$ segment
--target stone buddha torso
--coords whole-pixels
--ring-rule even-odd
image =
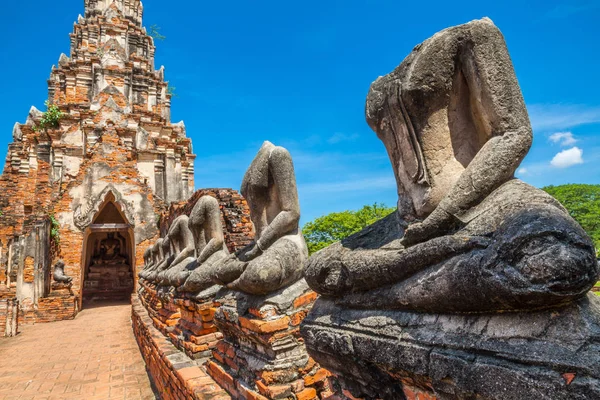
[[[250,210],[251,218],[255,229],[257,241],[273,227],[269,228],[273,222],[285,209],[291,207],[287,203],[286,194],[282,195],[282,191],[289,191],[291,188],[282,187],[282,182],[274,182],[273,175],[271,169],[280,167],[273,165],[272,157],[274,151],[280,151],[273,145],[269,143],[262,147],[246,172],[242,184],[241,193],[247,199]],[[282,227],[279,236],[298,236],[302,238],[297,224],[286,227]],[[293,190],[295,190],[295,181]]]
[[[262,295],[274,292],[301,279],[303,266],[308,254],[307,247],[299,229],[300,209],[292,158],[288,151],[269,142],[265,142],[248,169],[242,183],[241,193],[247,200],[256,234],[254,243],[236,254],[215,265],[212,276],[213,281],[229,288],[256,295]]]
[[[359,233],[312,256],[305,271],[306,280],[318,293],[336,298],[338,303],[357,308],[385,308],[440,312],[449,311],[476,312],[518,310],[546,307],[571,301],[585,294],[597,279],[598,269],[591,240],[560,204],[548,195],[514,178],[514,173],[530,148],[533,137],[527,112],[502,34],[488,18],[442,31],[415,48],[395,71],[374,81],[367,98],[366,120],[385,145],[392,164],[398,187],[398,212]]]

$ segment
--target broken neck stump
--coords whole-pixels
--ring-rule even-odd
[[[270,399],[293,398],[308,400],[322,398],[332,393],[329,380],[329,373],[318,366],[307,354],[304,342],[299,333],[299,326],[312,306],[317,294],[309,289],[305,281],[301,280],[294,284],[267,296],[255,296],[225,289],[219,292],[215,300],[219,305],[215,317],[215,323],[224,336],[213,351],[213,358],[206,365],[209,375],[235,399],[243,398]]]

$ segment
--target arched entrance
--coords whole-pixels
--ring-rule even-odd
[[[85,230],[82,259],[82,274],[83,280],[81,301],[81,307],[94,302],[105,301],[120,301],[129,299],[134,289],[135,253],[135,243],[133,229],[112,192],[108,192],[105,199],[91,223]]]

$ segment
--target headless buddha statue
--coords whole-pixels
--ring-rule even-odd
[[[139,277],[147,281],[150,272],[154,270],[155,266],[159,263],[159,248],[162,243],[162,239],[158,239],[154,244],[147,249],[148,256],[148,260],[145,264],[144,269],[139,273]]]
[[[194,253],[195,251],[192,233],[188,227],[189,219],[185,214],[176,218],[173,222],[169,230],[168,236],[170,241],[173,258],[169,265],[158,274],[157,281],[160,285],[169,286],[173,286],[170,282],[169,276],[172,272],[187,268],[187,265],[194,261]]]
[[[167,234],[164,238],[157,240],[158,250],[158,254],[157,258],[158,260],[155,264],[154,268],[148,273],[147,280],[152,283],[158,284],[158,277],[159,273],[163,271],[169,267],[174,258],[172,250],[172,247],[169,235]]]
[[[308,255],[306,244],[299,228],[300,210],[293,164],[291,156],[288,151],[269,142],[265,142],[247,171],[242,183],[241,193],[247,200],[256,233],[255,241],[243,250],[214,265],[212,277],[215,282],[233,289],[256,295],[264,295],[275,291],[299,280],[302,276],[303,265]]]
[[[213,196],[202,196],[195,205],[190,214],[189,221],[189,228],[193,236],[193,243],[197,257],[192,259],[187,265],[177,270],[172,267],[170,274],[170,283],[177,288],[179,292],[196,293],[204,290],[214,285],[212,278],[212,269],[214,264],[221,261],[229,254],[225,244],[219,202]]]
[[[143,270],[147,270],[151,267],[152,263],[152,256],[153,258],[152,252],[153,248],[152,247],[148,247],[144,253],[143,257],[144,261],[144,265]]]
[[[54,281],[58,283],[69,284],[72,282],[72,277],[67,276],[64,270],[65,266],[63,260],[59,260],[55,263],[53,275]]]
[[[584,295],[598,279],[599,272],[593,244],[585,232],[551,196],[514,178],[514,174],[532,144],[532,131],[524,102],[502,34],[488,18],[443,31],[416,47],[394,72],[373,82],[367,98],[366,115],[369,124],[386,146],[398,186],[398,211],[361,232],[316,254],[310,259],[305,272],[306,280],[315,291],[335,299],[338,304],[354,308],[399,309],[430,312],[479,312],[529,310],[570,302]]]

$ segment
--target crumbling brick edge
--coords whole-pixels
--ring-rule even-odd
[[[232,399],[206,372],[203,366],[180,351],[154,326],[151,318],[135,293],[132,297],[132,324],[135,337],[146,364],[147,371],[159,398],[163,400],[203,400],[207,399],[216,400]]]

